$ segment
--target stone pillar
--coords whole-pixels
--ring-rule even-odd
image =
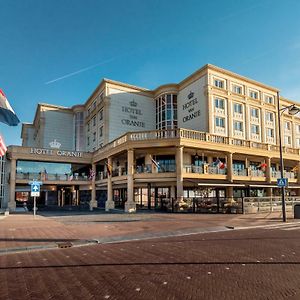
[[[15,196],[16,176],[16,159],[11,159],[10,166],[10,177],[9,194],[9,198],[8,207],[9,211],[15,211],[16,207]]]
[[[48,204],[48,191],[45,191],[45,206],[49,205]]]
[[[273,188],[269,187],[267,188],[266,189],[266,196],[268,197],[272,197],[272,189]]]
[[[267,166],[266,167],[266,182],[270,184],[271,184],[271,159],[270,157],[265,157],[265,162]],[[267,192],[268,194],[268,191]]]
[[[129,149],[127,152],[128,173],[127,176],[127,200],[125,203],[125,212],[135,212],[136,210],[136,204],[134,201],[134,183],[133,179],[134,169],[134,151],[133,149]]]
[[[229,182],[233,182],[233,154],[231,153],[227,153],[227,179]]]
[[[233,198],[233,187],[231,186],[227,187],[226,188],[226,198]]]
[[[175,199],[176,195],[176,186],[171,186],[170,191],[170,197],[174,199]]]
[[[95,173],[95,176],[93,176],[92,181],[92,189],[91,193],[90,208],[91,212],[92,211],[94,207],[95,208],[97,207],[96,192],[96,186],[95,182],[96,172],[96,165],[94,162],[92,165],[92,170],[94,175]]]
[[[183,168],[183,147],[181,146],[176,148],[176,164],[177,186],[177,200],[180,201],[183,199],[183,176],[182,172]]]
[[[110,211],[108,210],[113,209],[115,208],[115,204],[113,200],[113,196],[112,181],[112,174],[108,172],[107,183],[107,201],[105,203],[105,211]],[[108,157],[108,162],[107,160],[108,166],[112,166],[112,158],[110,157]]]

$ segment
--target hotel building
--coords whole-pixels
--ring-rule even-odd
[[[173,199],[178,207],[185,199],[206,197],[230,199],[250,196],[257,197],[279,195],[276,181],[280,176],[277,100],[279,93],[278,89],[212,65],[208,64],[178,83],[161,85],[154,90],[150,90],[104,78],[84,104],[74,106],[70,108],[42,103],[38,104],[33,123],[23,123],[22,128],[22,146],[9,146],[6,163],[8,178],[7,201],[3,200],[2,206],[14,210],[18,201],[30,200],[28,181],[35,179],[43,182],[41,196],[38,200],[38,206],[83,206],[112,208],[121,207],[128,211],[144,208],[153,209],[162,204],[161,199]],[[295,196],[299,194],[300,122],[300,115],[291,116],[285,111],[282,116],[284,172],[289,181],[288,193]],[[289,106],[295,102],[280,96],[280,109]]]

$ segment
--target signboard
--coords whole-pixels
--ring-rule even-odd
[[[287,187],[288,185],[288,178],[278,178],[277,181],[277,186],[280,187]]]
[[[42,183],[37,181],[33,181],[28,183],[31,185],[31,197],[39,197],[40,195],[40,185],[42,185]]]

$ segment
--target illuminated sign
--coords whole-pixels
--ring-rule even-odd
[[[30,154],[43,155],[48,155],[53,156],[53,155],[69,157],[82,157],[83,155],[83,153],[82,152],[72,151],[54,150],[50,149],[38,148],[31,148],[30,150]]]

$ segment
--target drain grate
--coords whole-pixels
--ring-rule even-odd
[[[74,245],[70,242],[58,242],[57,244],[58,248],[69,248],[73,246]]]

